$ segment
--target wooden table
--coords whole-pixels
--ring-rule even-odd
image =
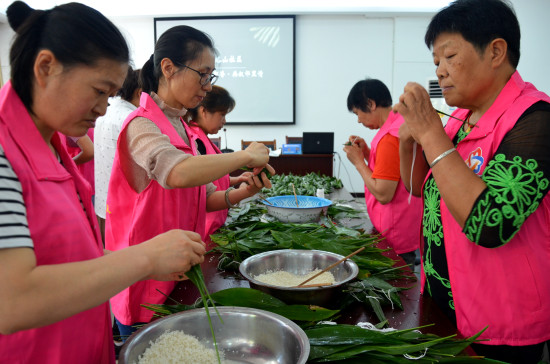
[[[400,282],[390,282],[396,286],[408,287],[410,289],[399,292],[404,310],[392,309],[389,305],[383,308],[385,315],[389,322],[389,326],[398,329],[407,329],[427,325],[432,325],[422,329],[422,333],[431,333],[443,337],[457,334],[456,328],[429,296],[420,295],[420,281],[405,280]],[[250,287],[249,282],[237,273],[220,271],[217,269],[218,255],[210,255],[205,257],[202,268],[206,284],[210,292],[216,292],[224,289],[236,287]],[[344,310],[337,322],[348,324],[355,324],[359,322],[370,322],[374,324],[379,323],[376,315],[362,304],[357,303]],[[189,280],[178,283],[170,297],[183,304],[193,304],[200,296],[198,291]],[[346,189],[333,192],[329,197],[333,201],[349,204],[356,209],[365,205],[361,202],[357,202]],[[350,226],[357,226],[359,221],[368,232],[372,225],[366,216],[347,221]],[[405,262],[392,249],[383,254],[397,261],[399,265],[406,266]],[[388,248],[383,241],[378,246],[383,249]],[[467,353],[474,356],[473,350],[469,347]],[[404,267],[409,273],[413,274],[409,267]]]
[[[384,308],[384,312],[389,322],[389,326],[398,329],[405,329],[434,324],[421,330],[425,333],[433,333],[441,337],[456,334],[456,329],[431,298],[420,294],[420,282],[402,282],[405,286],[411,288],[400,292],[400,296],[404,310],[393,309],[389,306]],[[217,270],[218,255],[210,255],[205,258],[202,268],[206,284],[210,292],[216,292],[224,289],[238,287],[250,287],[249,282],[237,273],[230,273]],[[379,323],[373,311],[366,309],[364,305],[357,303],[342,313],[341,317],[337,322],[349,324],[364,322]],[[183,281],[178,283],[170,297],[183,304],[193,304],[200,296],[198,291],[190,281]],[[401,258],[395,255],[394,259],[399,260],[401,264],[405,264]]]
[[[443,313],[431,298],[420,294],[420,281],[403,281],[391,283],[397,286],[410,287],[410,289],[399,292],[403,306],[403,311],[389,307],[384,307],[384,313],[389,321],[389,325],[397,329],[406,329],[431,324],[435,325],[424,328],[422,332],[445,336],[457,334],[456,328]],[[230,273],[217,270],[218,255],[210,255],[205,257],[205,261],[202,266],[206,284],[210,292],[214,292],[224,289],[236,287],[250,287],[249,282],[238,273]],[[342,313],[338,322],[352,324],[367,321],[376,324],[378,321],[375,314],[359,303]],[[193,304],[200,296],[198,291],[189,280],[178,283],[170,297],[183,304]],[[352,197],[350,193],[343,189],[334,192],[328,197],[333,201],[348,204],[357,209],[363,208],[364,204]],[[356,226],[360,224],[367,232],[373,227],[366,215],[347,221],[347,225]],[[383,254],[397,261],[399,265],[407,265],[392,249]],[[383,249],[388,248],[383,241],[378,246]],[[406,268],[409,272],[413,274],[407,266]]]

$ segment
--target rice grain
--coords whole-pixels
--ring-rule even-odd
[[[305,275],[298,275],[285,271],[276,271],[272,272],[270,271],[256,276],[253,278],[263,283],[281,287],[294,287],[321,271],[320,269],[315,269],[315,270]],[[331,285],[335,283],[335,278],[331,272],[325,272],[307,283],[308,284],[324,284]]]
[[[218,362],[215,350],[208,348],[195,337],[187,334],[180,330],[175,331],[166,331],[154,341],[150,341],[151,346],[147,348],[143,354],[139,358],[138,364],[195,364],[199,363],[204,364],[218,364]]]

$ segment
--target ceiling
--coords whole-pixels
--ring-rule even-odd
[[[371,16],[399,13],[433,13],[451,2],[447,0],[341,0],[337,1],[331,0],[275,0],[271,1],[263,0],[210,0],[205,2],[184,0],[168,0],[140,1],[139,6],[137,0],[80,0],[84,3],[98,10],[108,17],[165,16],[196,16],[219,15],[289,14],[363,14]],[[26,1],[32,8],[45,9],[70,1],[50,0],[28,0]],[[5,14],[6,8],[11,4],[13,0],[0,0],[0,15]]]

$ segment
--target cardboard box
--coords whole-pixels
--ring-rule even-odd
[[[300,144],[283,144],[281,153],[284,155],[293,154],[302,154],[302,145]]]

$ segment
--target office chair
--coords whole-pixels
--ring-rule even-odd
[[[276,140],[271,140],[273,141],[256,141],[256,142],[264,144],[265,146],[274,151],[275,149],[276,151]],[[249,141],[241,140],[241,149],[243,150],[250,145],[253,141]]]

